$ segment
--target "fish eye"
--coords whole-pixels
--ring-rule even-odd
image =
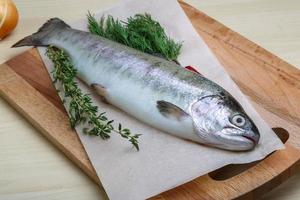
[[[244,117],[242,115],[238,114],[236,115],[234,115],[231,120],[231,124],[232,123],[237,126],[239,127],[244,126],[246,121]]]

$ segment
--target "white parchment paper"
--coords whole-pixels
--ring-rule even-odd
[[[83,135],[80,128],[76,129],[79,136],[98,175],[109,198],[113,200],[138,200],[147,198],[182,184],[223,166],[233,163],[246,163],[261,159],[273,151],[284,147],[281,142],[265,122],[252,107],[236,85],[232,80],[204,42],[194,29],[192,25],[176,0],[135,0],[131,1],[125,1],[107,10],[97,13],[98,19],[104,14],[108,14],[123,20],[137,13],[150,13],[154,19],[158,20],[165,29],[168,35],[178,41],[183,41],[183,45],[182,52],[178,60],[184,66],[190,65],[194,66],[206,77],[216,82],[226,89],[241,103],[248,114],[254,121],[258,128],[261,134],[261,139],[256,149],[252,151],[240,153],[221,150],[200,145],[171,136],[142,123],[114,107],[104,104],[83,84],[79,83],[80,87],[92,95],[95,103],[100,107],[101,111],[106,111],[110,119],[114,119],[129,128],[134,132],[143,134],[140,139],[140,152],[135,151],[128,142],[118,136],[113,135],[111,139],[104,141],[98,138]],[[86,18],[84,17],[73,24],[73,28],[87,30],[86,25]],[[39,48],[42,58],[49,71],[53,68],[52,64],[44,54],[45,48]]]

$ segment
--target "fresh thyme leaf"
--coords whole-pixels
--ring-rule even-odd
[[[58,49],[54,47],[48,47],[46,53],[46,54],[52,61],[54,65],[54,69],[52,72],[53,78],[53,82],[55,83],[59,82],[62,86],[64,93],[64,97],[63,102],[66,103],[67,98],[69,102],[68,108],[69,106],[68,114],[69,112],[70,123],[73,128],[81,123],[87,123],[90,128],[84,128],[83,133],[90,135],[98,136],[105,140],[106,139],[110,138],[110,133],[113,132],[118,133],[122,137],[127,139],[138,151],[139,149],[137,138],[138,139],[141,134],[132,134],[128,128],[123,129],[120,123],[117,130],[114,128],[112,124],[115,120],[110,120],[105,116],[105,112],[98,114],[98,107],[93,105],[91,97],[87,94],[83,94],[75,81],[74,82],[77,72],[75,68],[74,68],[70,57],[65,54],[63,50]]]
[[[150,14],[137,14],[133,17],[129,17],[126,22],[121,22],[111,16],[106,17],[108,18],[102,17],[99,22],[89,11],[87,15],[88,23],[88,28],[91,33],[107,38],[139,50],[151,54],[156,55],[160,55],[168,60],[176,60],[180,52],[183,43],[177,43],[169,37],[166,34],[163,28],[157,21],[153,20]]]

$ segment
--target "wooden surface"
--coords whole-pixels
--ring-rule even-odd
[[[264,96],[259,96],[259,99],[265,100],[269,100]],[[277,111],[277,115],[278,113],[282,113],[282,110],[278,109],[280,110],[277,109],[276,113]],[[294,117],[296,116],[292,115],[290,116],[289,117],[289,118],[294,119],[296,118]],[[280,101],[279,100],[278,105],[280,105]],[[284,93],[280,95],[286,95]],[[286,78],[284,75],[283,78]],[[33,185],[33,189],[34,191],[34,187]],[[276,77],[274,74],[275,78],[276,78]],[[288,78],[287,80],[289,80]],[[250,81],[249,79],[248,81]],[[9,135],[8,133],[7,135]],[[8,188],[7,186],[6,188]],[[34,195],[33,193],[32,195]],[[10,194],[9,196],[11,196]],[[247,91],[247,88],[246,89]],[[272,102],[272,99],[271,100]],[[8,139],[8,136],[7,137]]]

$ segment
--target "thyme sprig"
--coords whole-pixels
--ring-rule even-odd
[[[87,14],[88,24],[88,28],[90,32],[95,34],[123,44],[147,53],[155,55],[160,55],[168,60],[172,60],[176,61],[179,54],[182,46],[181,42],[177,43],[166,34],[162,26],[158,22],[153,19],[150,14],[136,14],[135,16],[127,18],[127,22],[123,22],[110,16],[106,18],[104,16],[98,21],[90,12]]]
[[[46,53],[46,54],[53,63],[54,65],[54,69],[52,72],[53,80],[54,84],[59,82],[64,92],[64,97],[63,102],[68,104],[68,111],[71,125],[73,128],[81,123],[87,124],[89,128],[84,128],[83,132],[88,135],[98,136],[105,140],[106,139],[110,138],[110,133],[114,132],[118,134],[122,137],[126,139],[139,151],[138,139],[141,134],[132,134],[130,130],[126,128],[122,128],[121,123],[116,130],[113,125],[114,120],[110,120],[105,116],[105,112],[98,114],[98,107],[93,105],[91,97],[87,94],[83,94],[83,93],[78,86],[75,79],[77,72],[73,65],[69,56],[62,50],[58,49],[54,47],[48,47]]]

